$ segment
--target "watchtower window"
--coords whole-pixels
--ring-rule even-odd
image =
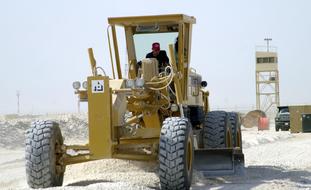
[[[277,57],[260,57],[262,58],[257,58],[257,63],[277,63]]]

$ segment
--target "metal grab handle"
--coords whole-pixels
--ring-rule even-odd
[[[91,68],[93,76],[96,76],[97,75],[96,68],[96,61],[94,57],[93,50],[92,48],[88,48],[89,60],[90,60]]]

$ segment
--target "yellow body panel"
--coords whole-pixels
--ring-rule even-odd
[[[203,108],[205,109],[203,109],[205,113],[209,112],[210,111],[209,104],[209,91],[203,91],[202,89],[203,98],[202,96],[203,100],[203,103],[204,107]]]
[[[89,137],[89,141],[90,153],[93,157],[110,158],[112,155],[112,144],[111,135],[112,117],[111,102],[112,104],[111,95],[111,91],[109,87],[109,78],[101,76],[88,77],[88,103]],[[101,84],[104,89],[100,92]],[[103,84],[102,84],[98,81],[103,81]],[[96,87],[94,83],[98,83],[99,82]]]
[[[130,26],[134,26],[138,24],[158,23],[160,24],[179,23],[189,23],[194,24],[196,21],[197,20],[193,17],[181,14],[169,14],[167,15],[158,15],[144,16],[140,16],[120,17],[112,17],[108,18],[108,23],[112,25]]]
[[[180,72],[178,72],[178,68],[177,67],[175,58],[174,53],[174,48],[172,44],[170,46],[169,44],[170,58],[173,71],[177,74],[174,77],[174,85],[176,93],[177,104],[181,104],[183,103],[182,88],[181,90],[180,78],[182,77]]]
[[[188,89],[187,94],[188,94],[188,98],[185,102],[185,104],[195,106],[203,106],[203,93],[201,90],[201,83],[202,79],[201,75],[197,74],[195,70],[194,69],[190,69],[188,77],[189,75],[187,86]]]
[[[112,126],[119,126],[123,124],[124,122],[124,114],[127,108],[126,101],[126,97],[124,93],[119,93],[117,94],[112,94]],[[122,79],[118,80],[110,80],[109,83],[109,87],[110,87],[112,91],[121,89],[125,87],[125,81]]]
[[[143,118],[145,125],[145,127],[150,128],[161,128],[161,124],[159,116],[157,110],[156,112],[154,111],[145,111],[144,114]]]

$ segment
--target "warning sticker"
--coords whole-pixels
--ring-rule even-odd
[[[91,84],[92,88],[92,93],[104,93],[104,80],[92,80]]]

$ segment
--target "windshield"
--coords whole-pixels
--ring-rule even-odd
[[[134,42],[136,54],[136,58],[138,61],[141,60],[147,56],[145,55],[151,52],[152,52],[152,45],[155,41],[156,42],[160,43],[160,49],[166,51],[168,57],[170,56],[169,54],[168,45],[170,44],[174,44],[178,35],[178,33],[176,32],[171,32],[169,33],[163,33],[143,34],[135,34],[134,37]]]
[[[288,108],[284,108],[280,110],[280,113],[289,113],[289,109]]]

